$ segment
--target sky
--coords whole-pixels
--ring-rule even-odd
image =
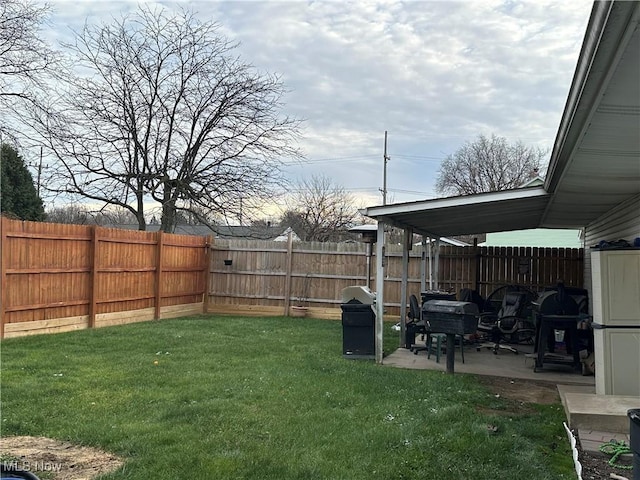
[[[551,150],[569,90],[592,5],[585,0],[557,1],[371,1],[303,0],[221,1],[209,0],[192,2],[146,1],[170,9],[189,7],[203,20],[219,22],[222,34],[239,43],[237,51],[244,61],[265,72],[278,73],[288,90],[282,113],[304,121],[299,146],[306,159],[305,164],[286,167],[286,175],[294,181],[321,174],[354,195],[362,207],[382,204],[384,136],[387,132],[387,203],[424,200],[437,197],[434,188],[440,162],[468,141],[473,141],[479,134],[504,136],[507,140]],[[104,22],[136,9],[139,2],[111,0],[81,1],[52,0],[50,21],[43,33],[52,43],[70,40],[73,31],[79,31],[85,23]]]

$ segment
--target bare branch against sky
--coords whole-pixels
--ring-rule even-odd
[[[37,92],[41,90],[48,79],[55,76],[55,68],[59,64],[60,54],[43,40],[42,33],[49,11],[48,5],[28,0],[1,0],[0,5],[0,112],[0,133],[13,137],[18,123],[13,122],[13,113],[20,110],[25,103],[33,104],[37,99]]]
[[[66,49],[74,54],[74,64],[84,75],[68,74],[46,110],[34,109],[32,120],[41,140],[56,159],[56,167],[51,169],[47,184],[50,190],[128,209],[136,216],[140,229],[146,229],[146,203],[152,200],[161,205],[161,229],[173,232],[179,210],[202,216],[215,215],[225,218],[237,218],[252,206],[272,200],[281,190],[284,180],[281,171],[282,163],[299,159],[295,144],[299,122],[281,113],[285,87],[278,76],[260,72],[237,56],[235,44],[222,35],[217,24],[198,20],[188,9],[177,13],[163,9],[143,6],[137,12],[99,25],[86,25],[73,44],[66,44]]]

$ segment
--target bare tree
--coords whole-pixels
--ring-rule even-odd
[[[73,224],[82,225],[93,225],[97,223],[92,212],[85,205],[69,204],[62,207],[54,208],[46,212],[46,221],[53,223]]]
[[[289,205],[282,217],[281,223],[290,226],[303,241],[338,241],[348,236],[347,230],[354,225],[359,215],[353,197],[342,187],[333,183],[328,177],[320,176],[315,176],[308,180],[301,181],[289,201]]]
[[[53,71],[53,67],[59,62],[59,55],[46,44],[40,33],[40,27],[44,23],[49,10],[48,5],[27,0],[0,0],[0,107],[4,111],[0,123],[0,132],[11,133],[7,117],[9,113],[19,109],[21,102],[26,101],[31,103],[35,102],[37,97],[36,92],[44,86],[45,80]]]
[[[65,46],[75,54],[76,75],[68,75],[65,86],[46,112],[33,110],[33,119],[41,140],[57,159],[57,168],[53,169],[48,184],[53,191],[122,207],[136,216],[140,230],[146,229],[145,208],[152,199],[162,207],[161,229],[170,232],[175,228],[178,212],[183,211],[203,222],[209,217],[239,218],[254,207],[272,199],[284,182],[281,170],[282,162],[301,157],[293,145],[298,135],[299,121],[280,114],[285,89],[278,76],[259,72],[233,54],[236,45],[220,35],[218,24],[200,21],[186,9],[178,14],[142,6],[135,14],[95,27],[86,25],[74,44]]]
[[[53,208],[46,213],[46,221],[54,223],[58,223],[88,225],[102,225],[106,226],[115,225],[135,225],[137,221],[130,211],[116,207],[91,208],[90,206],[81,204],[68,204],[62,207]]]
[[[436,184],[437,193],[448,195],[464,195],[516,188],[520,186],[538,172],[546,152],[538,148],[526,146],[519,141],[513,144],[508,143],[505,138],[492,135],[490,139],[483,135],[479,135],[475,141],[466,143],[453,154],[446,157],[442,162]]]
[[[103,225],[107,226],[112,225],[135,225],[137,221],[136,217],[128,210],[121,207],[112,207],[108,208],[103,208],[99,211],[94,213],[94,217],[96,225]]]

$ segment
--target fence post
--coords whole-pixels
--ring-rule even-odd
[[[159,230],[156,235],[156,272],[155,295],[155,304],[154,319],[156,320],[160,319],[161,309],[161,293],[162,272],[163,250],[164,237],[163,236],[163,231]]]
[[[209,297],[211,270],[211,250],[213,242],[213,236],[209,234],[206,238],[205,248],[206,246],[205,255],[204,284],[203,312],[203,313],[207,313],[209,308]]]
[[[97,275],[98,271],[98,244],[99,240],[98,227],[94,224],[91,228],[91,239],[90,254],[91,258],[90,285],[90,298],[89,309],[88,328],[95,328],[96,306]]]
[[[284,307],[284,315],[288,317],[289,313],[291,292],[292,274],[292,255],[293,239],[291,230],[288,234],[287,246],[286,269],[285,284]]]
[[[4,338],[5,311],[7,298],[7,284],[6,265],[8,260],[8,256],[5,252],[7,248],[7,239],[6,230],[8,227],[8,220],[4,217],[0,217],[0,286],[1,290],[0,295],[0,338]]]

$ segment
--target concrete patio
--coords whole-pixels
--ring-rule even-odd
[[[516,354],[502,349],[496,356],[490,349],[483,348],[479,351],[472,345],[464,345],[465,363],[462,363],[460,349],[456,346],[455,365],[455,372],[482,375],[488,375],[521,379],[545,381],[560,384],[582,385],[595,387],[595,376],[584,376],[579,372],[575,372],[571,367],[560,365],[545,365],[544,370],[537,373],[533,371],[534,362],[532,345],[514,345],[520,353]],[[446,371],[446,355],[442,353],[439,364],[436,360],[435,354],[432,353],[428,360],[426,351],[421,351],[416,355],[405,348],[400,348],[383,359],[383,364],[404,368],[437,370]],[[419,336],[416,345],[424,345]]]

